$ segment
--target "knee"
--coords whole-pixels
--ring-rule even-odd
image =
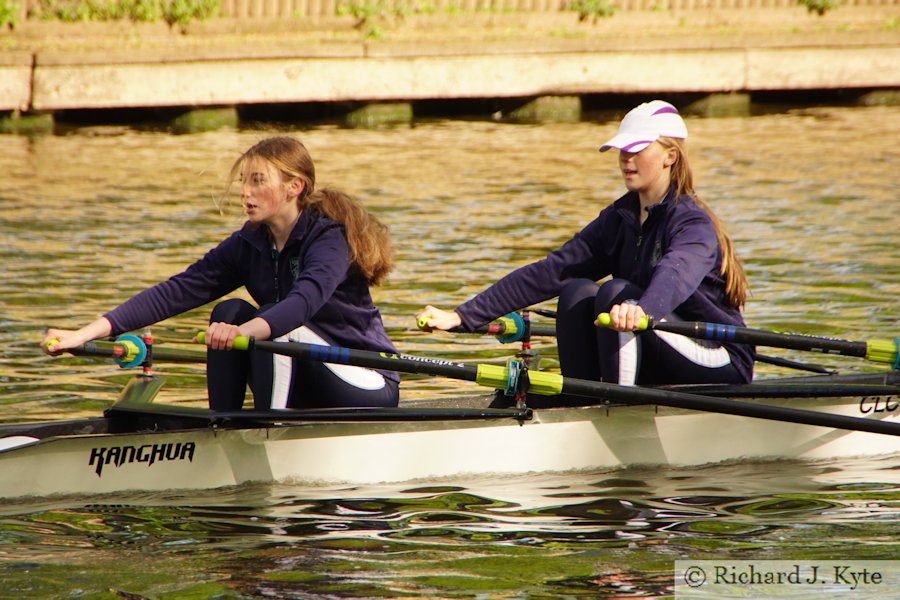
[[[587,279],[573,279],[566,282],[563,286],[559,294],[558,307],[559,311],[563,312],[587,299],[592,298],[597,294],[598,286],[594,281]]]
[[[210,316],[210,323],[221,322],[221,323],[242,324],[251,318],[257,310],[254,306],[242,299],[236,298],[231,298],[223,301],[217,304],[213,309]]]
[[[605,312],[614,305],[619,304],[628,299],[636,299],[644,292],[641,288],[624,279],[613,278],[603,283],[596,294],[595,307],[599,312]]]

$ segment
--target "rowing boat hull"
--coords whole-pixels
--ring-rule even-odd
[[[403,421],[289,422],[243,427],[210,426],[186,430],[65,435],[47,437],[0,451],[0,498],[27,496],[105,494],[134,490],[207,489],[252,482],[293,482],[309,485],[343,482],[354,484],[459,478],[474,474],[524,474],[534,472],[590,471],[637,465],[694,465],[733,460],[823,459],[900,453],[900,437],[647,405],[537,409],[528,421],[511,418]],[[900,422],[900,399],[896,396],[767,400],[769,404]]]

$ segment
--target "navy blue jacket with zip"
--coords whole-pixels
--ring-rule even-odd
[[[601,211],[597,218],[562,246],[543,259],[513,271],[484,291],[457,308],[464,329],[471,331],[502,315],[558,296],[565,282],[576,277],[597,281],[608,276],[627,280],[645,289],[638,302],[645,312],[656,320],[675,313],[683,320],[712,322],[744,326],[740,310],[730,306],[725,295],[725,282],[720,273],[722,255],[710,216],[688,196],[675,197],[673,189],[662,202],[648,208],[648,216],[642,227],[638,218],[640,204],[637,193],[629,192]],[[725,343],[734,363],[747,381],[751,380],[756,349],[749,345]]]
[[[246,224],[181,273],[138,294],[105,315],[112,325],[114,335],[141,328],[211,302],[244,286],[258,306],[271,305],[259,315],[270,325],[273,339],[306,324],[312,324],[338,345],[351,348],[396,353],[396,349],[385,331],[380,313],[374,305],[367,282],[362,274],[350,264],[349,251],[343,225],[329,219],[314,209],[306,208],[302,212],[282,251],[276,252],[265,228]],[[384,372],[386,376],[398,381],[396,373]]]

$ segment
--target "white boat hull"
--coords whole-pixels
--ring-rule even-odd
[[[21,442],[0,452],[0,498],[27,496],[103,494],[133,490],[206,489],[252,482],[342,483],[361,484],[455,478],[475,474],[524,474],[534,472],[590,471],[643,464],[690,465],[745,459],[826,459],[900,453],[900,437],[647,405],[535,410],[532,420],[499,419],[450,421],[296,422],[244,429],[208,428],[147,433],[68,435]],[[900,422],[899,398],[892,396],[880,400],[890,411],[864,413],[859,398],[768,400],[771,404]]]

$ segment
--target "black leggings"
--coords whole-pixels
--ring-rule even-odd
[[[207,350],[207,384],[210,407],[214,410],[237,410],[242,408],[248,383],[253,394],[255,409],[267,409],[271,407],[275,374],[275,359],[272,353],[257,351],[229,351]],[[385,376],[383,387],[376,389],[366,389],[358,387],[339,377],[323,363],[318,361],[292,359],[287,408],[388,407],[397,406],[399,398],[399,384]],[[242,299],[229,299],[218,304],[212,311],[209,323],[218,322],[241,324],[253,318],[259,313],[259,309]],[[320,331],[315,333],[327,341]]]
[[[633,346],[629,348],[630,356],[624,358],[623,342],[632,341],[632,335],[592,325],[597,315],[628,299],[639,299],[644,290],[626,280],[612,279],[599,286],[593,280],[575,279],[565,285],[559,297],[557,316],[557,339],[562,376],[615,383],[633,383],[620,380],[626,358],[635,364],[625,366],[635,370],[635,384],[719,383],[739,383],[743,381],[735,366],[717,345],[670,334],[663,337],[653,331],[633,334]],[[714,354],[718,362],[710,359]],[[667,319],[678,318],[671,315]]]

